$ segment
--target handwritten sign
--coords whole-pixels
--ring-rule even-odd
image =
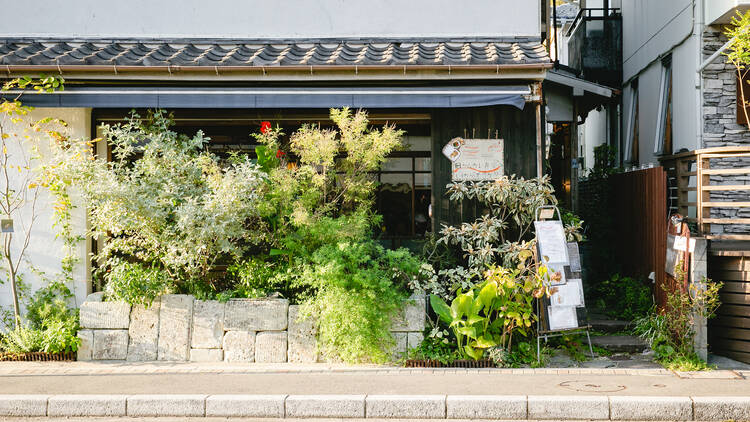
[[[574,329],[579,326],[577,317],[576,306],[552,306],[548,308],[548,314],[549,322],[548,320],[549,329],[553,331],[558,330]]]
[[[443,149],[442,153],[452,161],[452,181],[471,181],[494,180],[500,178],[504,173],[504,139],[473,139],[453,138]]]
[[[585,307],[583,288],[581,279],[569,279],[566,284],[550,287],[550,303],[552,307],[563,306]]]
[[[540,250],[541,256],[550,263],[558,263],[564,265],[569,265],[568,250],[564,229],[561,221],[557,220],[549,221],[535,221],[534,223],[538,245]]]

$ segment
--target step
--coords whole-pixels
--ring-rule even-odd
[[[637,353],[643,352],[647,347],[646,343],[641,339],[639,337],[626,335],[616,335],[614,336],[592,336],[591,338],[592,344],[603,348],[612,352]]]
[[[632,322],[620,320],[604,319],[597,318],[595,319],[589,319],[588,322],[594,331],[602,332],[607,333],[616,333],[628,330],[632,327]]]

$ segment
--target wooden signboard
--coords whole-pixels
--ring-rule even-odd
[[[454,138],[443,148],[442,152],[452,163],[452,181],[472,181],[495,180],[504,175],[504,139],[474,139]]]

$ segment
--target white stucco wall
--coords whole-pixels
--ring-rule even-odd
[[[523,35],[539,36],[541,31],[541,2],[537,0],[479,0],[465,1],[443,0],[301,0],[273,2],[262,0],[132,0],[124,2],[89,0],[73,0],[60,7],[58,2],[43,0],[30,2],[3,2],[3,15],[16,17],[4,20],[0,28],[0,37],[59,37],[212,38],[390,37],[457,37]]]
[[[61,260],[65,255],[63,249],[63,240],[54,238],[57,230],[52,227],[54,198],[44,189],[40,189],[40,194],[36,206],[38,216],[31,232],[31,240],[25,256],[31,264],[21,264],[21,272],[24,281],[34,290],[43,286],[44,280],[38,275],[31,271],[31,265],[52,280],[61,272]],[[30,113],[30,119],[38,120],[47,116],[61,119],[68,123],[67,134],[74,138],[88,138],[90,134],[90,109],[78,108],[39,108]],[[86,263],[86,243],[81,241],[75,253],[81,259],[74,270],[74,286],[69,286],[76,296],[76,301],[79,306],[88,293],[89,279]],[[72,224],[75,233],[84,234],[86,226],[85,211],[79,207],[73,210]],[[12,299],[10,286],[7,282],[0,285],[0,308],[12,309]],[[0,119],[5,127],[17,132],[23,133],[18,124],[11,123],[4,114]],[[19,151],[9,147],[10,162],[16,162]],[[31,214],[30,205],[23,209],[22,218],[27,220]],[[14,239],[14,249],[18,251],[21,240],[17,235]],[[17,181],[11,179],[10,186],[15,186]],[[18,145],[10,142],[9,146]]]
[[[603,107],[601,111],[593,110],[589,113],[584,124],[583,138],[578,141],[582,148],[581,155],[584,159],[584,167],[588,170],[594,166],[594,148],[607,142],[608,137],[607,116],[607,111]]]

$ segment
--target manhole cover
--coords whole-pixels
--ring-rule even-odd
[[[617,392],[627,389],[624,385],[615,384],[613,383],[579,380],[573,381],[566,381],[559,384],[560,387],[571,390],[581,392]]]

